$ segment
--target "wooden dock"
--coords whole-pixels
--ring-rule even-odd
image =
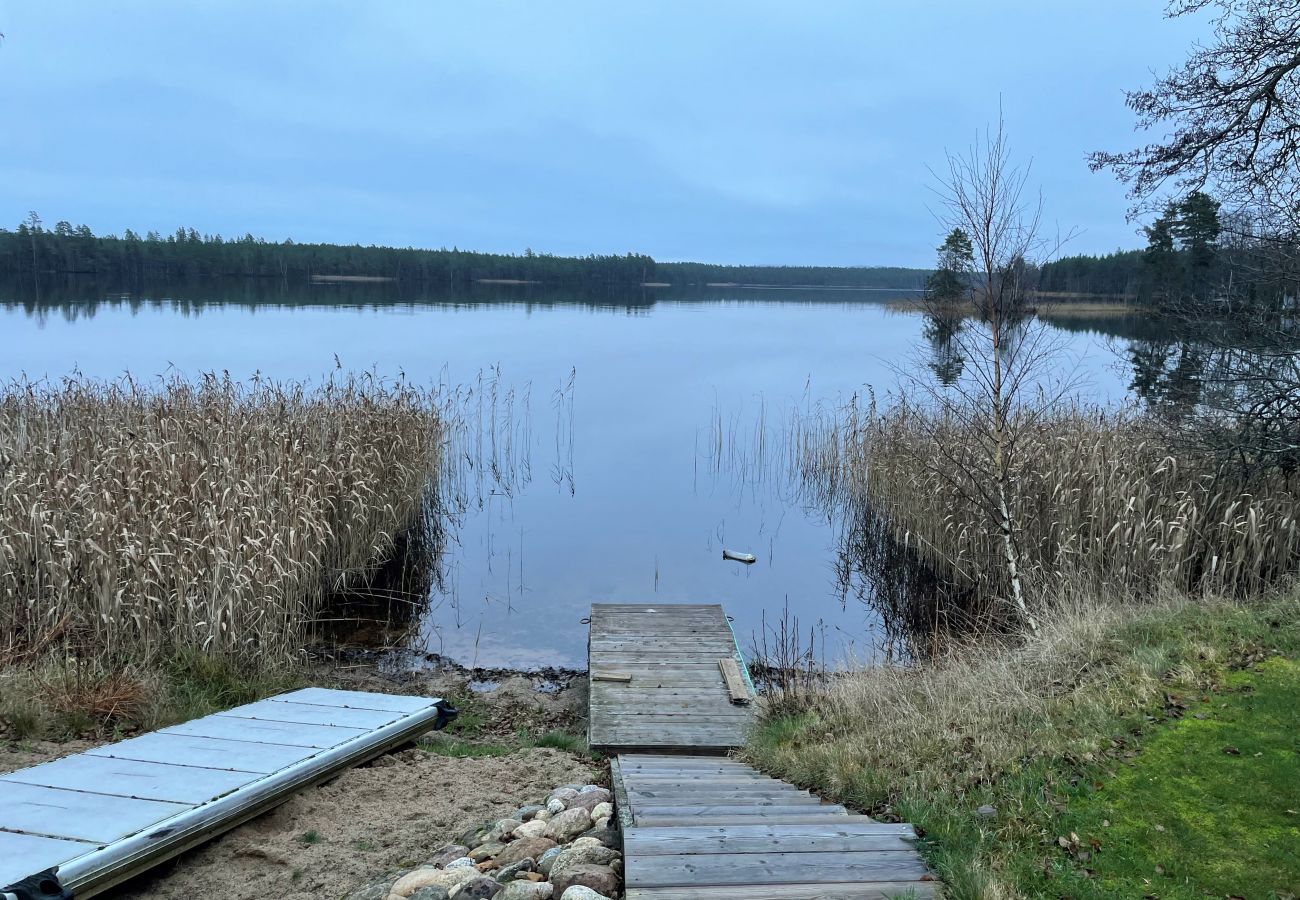
[[[59,896],[51,886],[66,889],[79,898],[90,897],[283,802],[296,791],[326,779],[444,724],[456,712],[440,699],[361,692],[307,688],[0,776],[0,896],[20,882],[47,872],[42,895]]]
[[[722,607],[714,605],[601,605],[593,606],[589,644],[591,699],[589,734],[591,747],[615,754],[611,764],[616,812],[624,837],[626,900],[882,900],[899,897],[932,898],[936,885],[912,843],[916,836],[911,825],[875,822],[721,754],[743,744],[754,719],[754,691]]]
[[[745,673],[741,684],[729,688],[723,660],[734,663],[733,672],[748,672],[721,605],[633,605],[597,604],[592,607],[589,636],[590,713],[588,735],[590,747],[609,753],[638,749],[720,752],[743,745],[754,717],[754,690]],[[735,690],[744,694],[732,702]]]

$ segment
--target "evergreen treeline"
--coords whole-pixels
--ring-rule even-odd
[[[1038,277],[1038,291],[1109,295],[1123,295],[1162,310],[1186,312],[1189,307],[1208,306],[1225,311],[1276,311],[1295,308],[1300,291],[1300,272],[1296,264],[1300,251],[1292,234],[1278,233],[1242,212],[1223,215],[1219,203],[1203,192],[1193,192],[1181,201],[1168,203],[1159,216],[1144,229],[1148,245],[1143,250],[1121,251],[1103,256],[1074,256],[1043,264]]]
[[[62,274],[90,274],[102,281],[125,284],[217,278],[273,278],[301,282],[317,276],[362,276],[390,278],[399,282],[450,288],[462,287],[483,279],[515,280],[576,286],[637,285],[648,282],[687,284],[725,282],[834,287],[916,287],[924,277],[925,271],[899,268],[720,266],[691,263],[659,263],[645,254],[564,257],[527,251],[519,255],[469,252],[458,249],[425,249],[267,241],[249,234],[236,238],[200,234],[189,227],[164,236],[152,231],[142,236],[128,229],[123,236],[95,235],[88,226],[61,222],[49,230],[34,213],[14,230],[0,229],[0,276],[13,279]]]
[[[1079,255],[1064,257],[1040,266],[1038,290],[1050,293],[1060,292],[1084,294],[1121,295],[1136,298],[1148,290],[1148,279],[1141,250],[1115,252],[1100,256]]]

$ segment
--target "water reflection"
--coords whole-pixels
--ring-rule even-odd
[[[729,288],[679,295],[656,288],[631,299],[549,294],[538,286],[484,289],[483,298],[418,299],[388,297],[389,285],[337,285],[326,288],[338,302],[324,304],[313,288],[294,295],[262,283],[224,288],[213,285],[171,290],[170,297],[104,299],[107,291],[77,289],[38,307],[18,296],[0,304],[0,375],[62,376],[76,368],[93,377],[229,370],[234,377],[316,378],[340,365],[440,386],[449,430],[439,488],[441,566],[399,568],[374,583],[368,600],[400,599],[371,637],[390,642],[408,634],[413,654],[438,653],[469,665],[533,668],[583,666],[587,631],[581,623],[592,602],[722,602],[742,643],[759,641],[787,608],[818,635],[819,652],[829,663],[875,656],[889,641],[882,617],[843,587],[845,518],[815,496],[771,476],[797,462],[796,447],[775,436],[788,410],[812,421],[873,385],[887,389],[903,356],[925,341],[921,317],[892,311],[876,294],[760,292]],[[1094,334],[1070,334],[1071,345],[1089,360],[1100,396],[1120,398],[1126,387],[1108,369],[1113,358]],[[765,453],[727,459],[710,448],[715,420],[734,431],[736,443],[769,436]],[[725,562],[723,548],[755,553],[754,566]],[[337,619],[360,619],[357,606],[344,606]]]

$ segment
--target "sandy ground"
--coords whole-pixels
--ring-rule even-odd
[[[560,783],[588,783],[599,773],[570,754],[548,749],[529,749],[505,757],[453,759],[408,749],[386,758],[395,764],[370,765],[349,771],[330,782],[296,795],[280,807],[104,896],[113,900],[144,898],[175,900],[212,897],[227,900],[317,900],[344,897],[369,879],[386,871],[420,864],[461,831],[485,819],[503,817],[525,803],[538,801]]]

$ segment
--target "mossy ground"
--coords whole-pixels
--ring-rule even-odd
[[[1079,846],[1072,861],[1066,856],[1055,872],[1061,890],[1077,898],[1154,895],[1164,898],[1232,897],[1267,898],[1300,895],[1300,663],[1278,656],[1248,670],[1228,673],[1218,690],[1193,699],[1182,717],[1154,730],[1142,743],[1138,756],[1098,780],[1081,782],[1059,820],[1066,843]]]

